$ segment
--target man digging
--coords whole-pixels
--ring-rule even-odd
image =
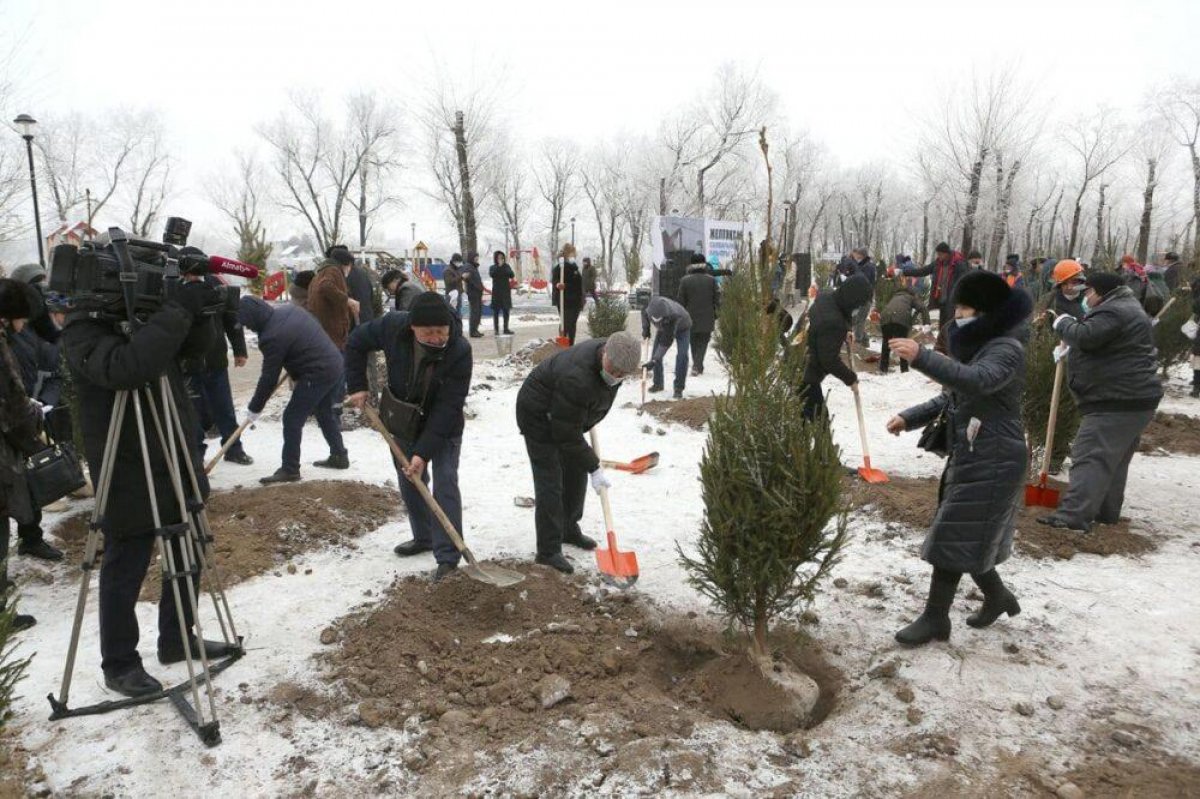
[[[430,465],[433,473],[433,496],[457,530],[462,533],[462,501],[457,479],[465,422],[464,409],[473,367],[472,349],[462,334],[461,323],[443,297],[437,292],[426,292],[417,297],[409,311],[392,313],[355,328],[348,340],[346,354],[348,403],[360,410],[368,399],[367,366],[369,353],[383,351],[389,380],[380,402],[381,417],[410,462],[407,472],[399,475],[399,484],[412,530],[412,539],[393,548],[397,556],[408,557],[432,550],[438,566],[432,579],[439,581],[456,569],[461,555],[430,510],[417,488],[407,479],[415,476],[428,483]]]
[[[516,417],[529,455],[535,490],[537,545],[536,562],[569,574],[575,569],[562,552],[563,542],[589,551],[596,547],[596,541],[583,534],[578,524],[582,517],[588,480],[596,492],[610,485],[599,460],[585,438],[588,431],[606,417],[613,404],[622,380],[638,371],[641,345],[635,335],[622,331],[603,339],[593,339],[551,356],[535,368],[524,381],[517,398]]]

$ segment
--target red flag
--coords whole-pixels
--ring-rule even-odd
[[[279,271],[268,276],[265,280],[263,286],[263,299],[269,301],[278,299],[283,296],[287,287],[287,281],[285,271]]]

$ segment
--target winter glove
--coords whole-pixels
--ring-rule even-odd
[[[247,427],[254,423],[260,416],[260,412],[254,412],[248,409],[244,413],[242,418],[241,425]]]
[[[1058,332],[1060,323],[1064,320],[1074,318],[1069,314],[1064,313],[1057,316],[1052,324],[1052,329]]]
[[[593,490],[598,494],[604,489],[611,488],[612,484],[607,477],[603,468],[599,468],[590,473],[589,477]]]
[[[643,364],[642,367],[643,370],[652,370],[656,367],[657,361],[651,360]]]

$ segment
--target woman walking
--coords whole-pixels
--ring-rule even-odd
[[[512,307],[512,297],[511,282],[515,277],[513,270],[507,263],[505,253],[498,249],[493,256],[493,264],[489,269],[489,275],[491,279],[492,309],[495,336],[501,335],[501,315],[503,315],[503,335],[513,335],[509,327],[510,314]]]
[[[952,292],[955,317],[949,331],[949,357],[923,348],[911,339],[892,340],[890,349],[946,389],[939,397],[899,413],[886,426],[893,435],[925,427],[945,412],[947,462],[940,482],[938,507],[922,550],[922,558],[934,567],[925,612],[894,636],[901,644],[918,645],[934,640],[948,640],[951,632],[950,609],[961,575],[968,572],[984,594],[983,607],[966,619],[969,627],[989,627],[1003,612],[1015,617],[1021,608],[994,568],[1011,554],[1016,511],[1026,476],[1027,453],[1021,418],[1021,401],[1025,379],[1024,337],[1033,302],[1025,291],[1011,289],[1000,275],[984,271],[974,271],[963,277]]]

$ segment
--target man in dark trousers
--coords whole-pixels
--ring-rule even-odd
[[[804,394],[803,417],[810,421],[825,410],[825,400],[821,390],[825,376],[832,375],[857,391],[858,376],[840,357],[852,331],[855,311],[870,300],[872,288],[865,276],[856,274],[848,278],[835,289],[821,292],[814,301],[808,317],[807,352],[808,358],[803,377],[802,389]]]
[[[564,333],[572,346],[575,342],[577,323],[581,311],[584,306],[584,299],[582,275],[575,261],[576,251],[574,245],[568,244],[562,248],[563,258],[562,264],[553,267],[551,280],[552,290],[552,300],[557,311],[561,306]],[[560,303],[560,291],[562,294]]]
[[[909,338],[915,319],[919,315],[922,324],[928,326],[930,322],[928,311],[924,304],[907,285],[905,278],[895,276],[895,291],[880,315],[881,336],[882,340],[879,372],[886,375],[890,367],[890,343],[891,339]],[[909,362],[899,358],[901,373],[909,371]]]
[[[204,283],[182,284],[175,299],[167,302],[127,336],[116,323],[80,312],[69,315],[61,338],[78,397],[83,440],[90,471],[99,478],[116,392],[151,387],[156,395],[160,377],[166,375],[185,430],[193,429],[194,420],[177,361],[206,351],[212,331],[202,310],[214,304],[215,295]],[[112,470],[110,498],[104,521],[104,550],[99,582],[100,643],[105,684],[112,690],[132,698],[162,690],[161,682],[146,673],[138,652],[139,628],[136,612],[138,597],[157,542],[151,507],[151,489],[165,529],[184,521],[168,476],[167,457],[149,420],[146,443],[154,487],[148,486],[135,413],[125,413]],[[164,579],[158,609],[158,660],[165,665],[184,661],[183,642],[171,582]],[[187,452],[180,452],[179,469],[187,468],[182,458],[190,458],[204,496],[209,486],[194,441],[189,436]],[[224,643],[204,641],[207,658],[218,659],[230,653]],[[182,610],[189,637],[194,639],[192,609],[186,599]],[[178,538],[171,542],[177,564],[183,562]],[[199,652],[199,641],[190,641],[193,655]]]
[[[467,264],[463,272],[466,293],[469,304],[469,334],[471,338],[479,338],[483,337],[480,327],[482,316],[484,286],[480,270],[479,255],[472,251],[468,256]]]
[[[1057,314],[1052,327],[1070,348],[1068,355],[1068,383],[1082,419],[1072,446],[1069,485],[1054,513],[1038,519],[1040,523],[1087,534],[1093,523],[1115,524],[1120,516],[1129,466],[1145,427],[1152,421],[1164,392],[1158,373],[1152,323],[1135,296],[1119,274],[1097,272],[1089,275],[1085,299],[1089,309],[1081,321],[1068,314]]]
[[[715,278],[711,275],[703,254],[693,254],[686,276],[680,281],[677,299],[691,317],[690,342],[693,377],[704,373],[704,360],[717,319],[719,304],[719,289]]]
[[[643,340],[650,340],[652,328],[655,331],[650,360],[643,368],[650,369],[653,375],[653,383],[649,391],[656,394],[664,389],[664,371],[663,360],[672,345],[676,346],[676,358],[673,388],[675,400],[682,398],[686,383],[692,320],[688,312],[681,304],[660,295],[652,299],[641,312]]]
[[[536,367],[525,380],[516,400],[516,418],[529,454],[536,500],[537,562],[569,574],[575,569],[562,552],[564,542],[588,551],[595,548],[597,542],[582,533],[580,526],[589,479],[595,492],[610,485],[599,460],[586,439],[587,432],[609,413],[622,380],[637,372],[641,348],[635,335],[623,331],[602,339],[594,339],[555,354]]]
[[[866,278],[872,288],[873,293],[877,280],[877,269],[866,247],[857,247],[851,251],[851,257],[854,262],[854,274],[859,274]],[[855,314],[855,321],[854,330],[856,342],[859,346],[867,347],[869,343],[869,337],[866,324],[870,313],[872,302],[868,300],[859,307]]]
[[[935,350],[945,353],[950,326],[954,324],[953,290],[959,279],[971,271],[971,267],[958,251],[953,251],[946,242],[940,242],[935,249],[935,258],[933,262],[923,267],[903,267],[901,271],[905,277],[921,277],[932,276],[929,303],[930,307],[939,310],[939,327]]]
[[[462,535],[462,504],[458,481],[458,470],[465,422],[464,411],[473,365],[471,347],[462,336],[461,325],[440,293],[426,291],[413,304],[410,311],[390,314],[354,329],[347,346],[347,380],[350,404],[361,409],[368,398],[366,368],[369,353],[383,351],[387,367],[389,395],[381,401],[381,412],[385,422],[395,419],[390,431],[410,462],[408,474],[399,474],[399,484],[412,531],[412,539],[395,547],[395,554],[405,557],[433,550],[437,566],[433,580],[438,581],[457,568],[461,556],[409,477],[418,477],[428,485],[430,469],[433,476],[433,496],[457,530]],[[398,401],[421,411],[404,416],[392,416],[387,410]]]
[[[300,477],[301,438],[306,420],[314,415],[330,450],[329,459],[313,464],[340,469],[350,468],[339,424],[333,410],[334,395],[345,386],[343,356],[311,314],[295,305],[272,306],[257,297],[247,296],[240,299],[239,319],[244,327],[256,332],[263,359],[262,372],[254,394],[243,417],[243,423],[257,420],[285,370],[295,384],[282,418],[284,438],[281,467],[272,475],[259,480],[264,484],[299,481]]]
[[[597,287],[598,289],[598,277],[597,270],[590,257],[583,258],[581,273],[585,298],[590,297],[594,302],[598,300]]]
[[[451,303],[456,315],[461,318],[462,304],[462,296],[464,284],[462,271],[463,267],[462,255],[454,252],[449,263],[444,268],[442,277],[445,295]]]
[[[512,296],[512,282],[515,278],[515,274],[512,268],[508,263],[505,253],[499,249],[493,253],[493,263],[489,269],[489,275],[491,282],[491,301],[494,329],[494,335],[513,335],[510,326],[510,316],[513,305]],[[503,320],[503,329],[500,328]]]

